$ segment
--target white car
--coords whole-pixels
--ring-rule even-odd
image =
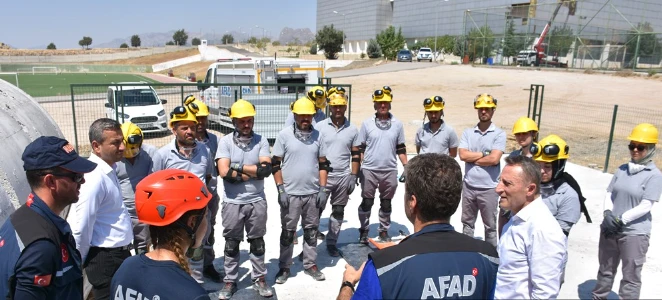
[[[434,57],[434,56],[431,49],[429,48],[420,48],[418,52],[417,59],[418,63],[419,62],[422,60],[428,60],[431,62],[433,61]]]
[[[147,85],[133,86],[124,84],[137,84],[136,82],[126,82],[108,86],[107,99],[105,104],[107,117],[116,120],[121,123],[130,121],[138,126],[145,133],[160,132],[169,131],[168,120],[163,104],[167,103],[167,100],[160,100],[156,92],[152,87]],[[140,84],[146,84],[146,82],[137,82]]]

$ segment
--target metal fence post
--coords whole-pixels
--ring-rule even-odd
[[[182,106],[184,105],[184,86],[182,86],[184,85],[180,86],[180,92],[181,96]]]
[[[534,84],[531,84],[530,89],[529,100],[527,112],[527,117],[530,118],[531,118],[531,108],[533,92],[534,88]]]
[[[79,148],[78,142],[78,138],[76,120],[75,105],[74,101],[75,103],[74,95],[75,97],[74,90],[74,86],[70,84],[71,99],[72,113],[73,121],[74,139],[76,150],[79,154],[81,152]]]
[[[608,170],[611,149],[613,138],[614,133],[615,125],[618,109],[618,105],[614,105],[613,113],[610,131],[607,151],[603,171],[605,174]]]
[[[538,116],[537,123],[539,130],[541,126],[542,113],[542,111],[544,96],[544,89],[545,89],[544,85],[540,85],[538,86],[543,88],[542,89],[540,92],[540,98],[537,116]]]

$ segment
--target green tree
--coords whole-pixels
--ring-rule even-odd
[[[255,37],[250,37],[247,42],[250,44],[256,44],[258,43],[258,39]]]
[[[452,52],[454,56],[460,56],[468,54],[466,50],[466,37],[464,36],[460,36],[455,39],[455,41]]]
[[[173,41],[174,41],[176,45],[182,46],[186,45],[188,39],[188,35],[183,28],[182,30],[177,30],[173,35]]]
[[[168,46],[172,46],[175,45],[175,42],[173,41],[169,41],[164,45]]]
[[[368,45],[366,51],[369,58],[378,58],[382,57],[382,54],[380,46],[378,42],[374,39],[370,39],[368,43]]]
[[[51,50],[56,50],[56,46],[52,41],[47,47],[46,49]]]
[[[273,41],[272,44],[272,46],[280,46],[281,45],[280,41]]]
[[[318,45],[314,44],[310,46],[309,53],[313,55],[316,55],[317,53],[317,46]],[[287,49],[290,50],[290,48]]]
[[[192,46],[197,46],[201,44],[201,42],[200,38],[196,38],[198,37],[194,38],[191,41]]]
[[[132,47],[140,47],[141,45],[141,40],[138,34],[131,36],[130,42]]]
[[[92,43],[92,38],[90,37],[85,36],[80,40],[79,41],[79,45],[84,49],[89,49],[89,47]]]
[[[222,37],[222,43],[225,44],[233,44],[234,42],[234,38],[232,34],[224,34]]]
[[[380,47],[382,52],[386,58],[391,59],[395,59],[397,52],[404,47],[405,41],[401,28],[398,29],[397,34],[394,26],[390,26],[381,32],[376,36],[376,40]]]
[[[123,43],[118,47],[122,49],[129,48],[128,44],[127,43]]]
[[[569,51],[575,39],[572,28],[565,26],[559,27],[554,27],[551,32],[548,36],[548,41],[549,47],[547,53],[551,56],[565,56]]]
[[[344,32],[340,30],[336,30],[332,23],[329,27],[325,25],[322,29],[318,31],[316,35],[315,40],[320,49],[324,51],[324,54],[327,59],[336,59],[338,53],[342,51],[342,46],[344,38]]]
[[[435,49],[439,52],[449,53],[453,51],[455,43],[455,37],[450,35],[443,35],[445,36],[440,36],[436,38],[436,48],[435,45],[435,37],[430,37],[424,40],[421,47],[429,47],[434,51]]]
[[[646,22],[637,24],[637,28],[630,31],[627,36],[626,48],[628,53],[635,55],[636,48],[638,39],[639,43],[638,56],[649,56],[655,53],[660,51],[660,43],[655,34],[653,28],[649,22]]]
[[[479,28],[474,28],[469,32],[468,37],[468,50],[470,57],[472,61],[477,57],[486,58],[490,56],[494,48],[495,40],[494,35],[490,27],[486,25]]]
[[[514,22],[512,19],[507,22],[506,27],[506,31],[504,36],[503,51],[503,56],[508,58],[508,64],[510,64],[510,58],[517,55],[522,48],[521,38],[516,35],[514,24]]]

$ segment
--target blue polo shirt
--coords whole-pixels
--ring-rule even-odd
[[[76,249],[75,241],[68,223],[63,219],[51,211],[49,207],[35,194],[30,194],[26,203],[10,216],[0,229],[0,298],[8,297],[10,290],[10,278],[14,278],[15,282],[14,299],[83,299],[83,280],[80,254]]]

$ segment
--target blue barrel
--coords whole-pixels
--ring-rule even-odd
[[[487,59],[487,64],[489,65],[493,65],[493,59],[494,58],[490,57],[488,58]]]

